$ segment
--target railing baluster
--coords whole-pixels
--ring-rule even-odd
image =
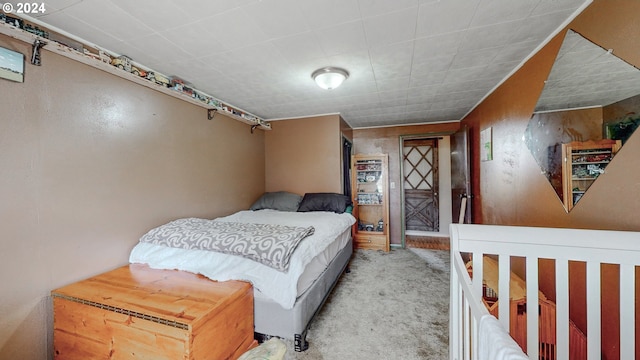
[[[569,303],[569,284],[568,261],[565,259],[557,259],[555,264],[556,280],[556,352],[557,350],[556,359],[569,359]]]
[[[466,293],[465,295],[462,285],[460,288],[460,296],[458,300],[459,301],[458,308],[460,312],[458,327],[459,326],[458,332],[459,336],[458,342],[461,349],[459,357],[457,358],[458,360],[466,358],[464,354],[467,350],[466,348],[465,335],[465,323],[467,318],[466,313],[465,303],[466,303],[465,299]]]
[[[620,267],[620,359],[630,359],[635,358],[635,300],[635,266],[627,264],[621,264]]]
[[[476,360],[477,359],[479,358],[479,343],[478,339],[479,339],[478,335],[479,321],[476,321],[475,317],[471,316],[470,317],[471,329],[472,355],[472,359]]]
[[[539,332],[538,317],[539,312],[538,285],[538,257],[530,256],[526,258],[526,286],[527,302],[526,306],[527,314],[527,355],[532,359],[538,359],[539,337],[538,330]]]
[[[465,348],[464,355],[464,360],[471,360],[471,349],[470,342],[471,344],[470,321],[471,313],[469,304],[467,299],[465,296],[464,300],[463,310],[464,316],[464,322],[463,326],[464,330],[464,350]]]
[[[484,274],[483,263],[484,265],[483,258],[483,254],[479,252],[473,252],[473,258],[472,272],[473,270],[472,285],[474,294],[477,298],[482,299],[483,293],[483,280]]]
[[[510,260],[510,256],[503,254],[499,254],[499,269],[498,286],[499,290],[498,297],[498,302],[499,320],[506,331],[510,332],[510,281],[511,275]]]
[[[461,285],[460,287],[457,273],[452,265],[452,270],[450,273],[450,305],[449,320],[450,324],[449,329],[449,359],[452,360],[459,359],[458,349],[459,349],[458,341],[459,337],[458,331],[459,325],[458,326],[459,318],[459,297],[461,293]],[[450,260],[451,264],[454,264],[456,254],[455,250],[451,249]]]
[[[474,293],[474,297],[478,299],[482,299],[484,294],[483,295],[484,263],[484,254],[480,252],[473,252],[473,267],[472,290]],[[478,324],[472,316],[470,316],[470,320],[472,345],[472,349],[473,359],[478,359],[478,334],[477,327],[478,329]]]
[[[587,261],[586,278],[586,282],[587,318],[587,360],[601,359],[601,285],[600,287],[601,279],[600,263],[595,261]]]

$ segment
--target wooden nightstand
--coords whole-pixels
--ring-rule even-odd
[[[214,282],[200,275],[174,270],[156,270],[140,264],[132,264],[52,291],[54,314],[54,358],[59,359],[81,359],[98,358],[121,359],[141,358],[152,359],[235,359],[256,345],[254,338],[253,299],[253,289],[249,283],[238,281]]]

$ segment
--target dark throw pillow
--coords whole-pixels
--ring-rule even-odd
[[[345,195],[334,193],[306,193],[303,198],[298,208],[298,212],[325,211],[339,213],[344,213],[348,206],[352,205],[351,199]]]
[[[268,192],[262,195],[250,208],[250,210],[272,209],[282,211],[289,211],[294,212],[298,210],[298,207],[302,199],[302,196],[292,193],[283,191],[277,192]]]

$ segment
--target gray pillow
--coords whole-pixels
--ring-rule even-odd
[[[289,211],[294,212],[298,210],[298,207],[302,199],[302,196],[292,193],[284,191],[280,191],[278,192],[268,192],[263,194],[250,208],[250,210],[272,209],[282,211]]]
[[[345,195],[334,193],[306,193],[303,198],[298,208],[297,212],[325,211],[339,213],[344,213],[348,206],[352,205],[351,199]]]

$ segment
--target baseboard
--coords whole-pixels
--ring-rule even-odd
[[[405,244],[407,248],[420,248],[429,249],[450,250],[450,244],[449,237],[435,236],[425,236],[409,235],[405,235]]]

